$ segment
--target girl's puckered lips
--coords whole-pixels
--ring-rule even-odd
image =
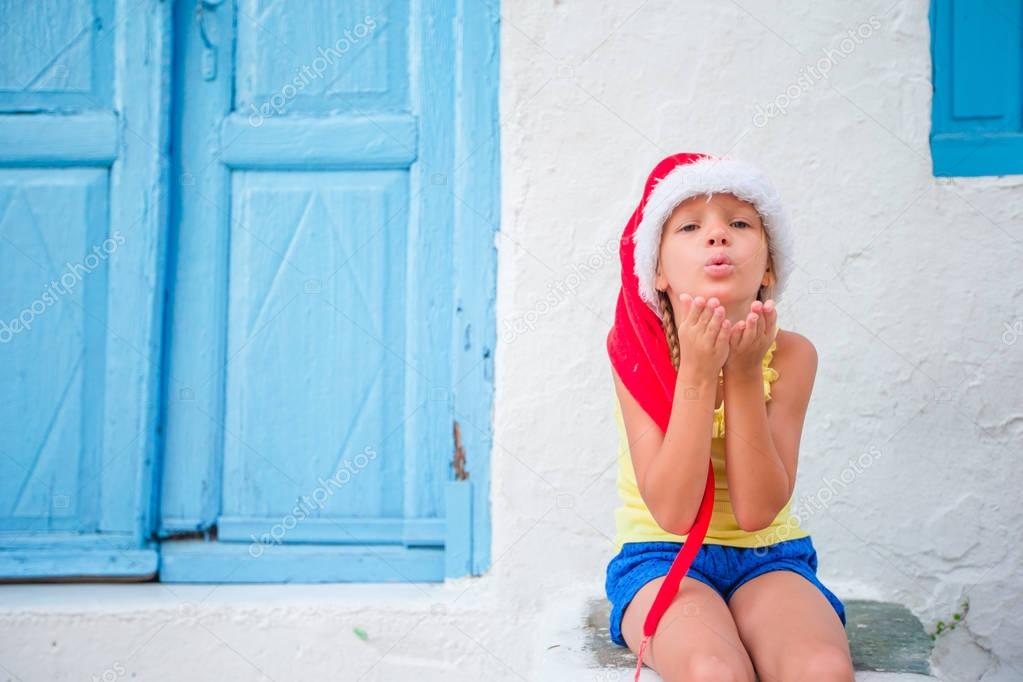
[[[707,274],[713,277],[723,277],[732,273],[734,269],[734,265],[730,257],[724,253],[718,252],[710,256],[705,263],[704,269]]]

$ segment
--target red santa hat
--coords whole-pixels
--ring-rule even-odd
[[[640,297],[659,315],[658,296],[655,286],[656,270],[663,225],[677,206],[690,197],[703,194],[729,193],[752,204],[760,215],[769,238],[771,259],[776,281],[771,297],[775,302],[779,301],[787,283],[792,261],[793,240],[789,223],[777,191],[762,172],[753,164],[735,159],[713,157],[705,154],[676,154],[664,160],[670,167],[664,175],[658,177],[652,189],[645,193],[641,203],[642,217],[635,231],[635,251],[634,272],[637,278]]]

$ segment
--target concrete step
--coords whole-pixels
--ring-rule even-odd
[[[857,682],[924,682],[937,679],[931,675],[929,660],[932,642],[919,620],[901,604],[871,600],[843,599],[847,617],[846,630],[848,634]],[[551,626],[546,632],[546,643],[540,642],[543,653],[539,666],[539,679],[548,682],[575,679],[585,679],[600,682],[626,682],[633,679],[637,657],[629,649],[615,645],[610,641],[608,620],[611,606],[604,597],[585,600],[585,613],[575,620],[576,626],[572,628]],[[644,682],[659,682],[662,678],[651,669],[644,666],[640,679]]]

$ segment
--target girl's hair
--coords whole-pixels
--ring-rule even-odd
[[[680,364],[680,349],[674,317],[674,313],[669,296],[666,292],[657,290],[661,323],[667,339],[672,363],[677,372]],[[770,285],[761,285],[758,289],[756,300],[763,302],[773,297],[774,284]],[[770,253],[770,238],[765,229],[764,233],[767,239],[768,251],[768,269],[773,268],[773,259]]]

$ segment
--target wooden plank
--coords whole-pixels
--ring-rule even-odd
[[[257,128],[245,115],[231,114],[224,119],[220,134],[221,161],[231,168],[278,169],[326,169],[407,168],[417,159],[417,118],[408,114],[347,115],[324,117],[310,117],[290,116],[265,119]]]
[[[155,525],[153,500],[160,455],[159,418],[160,414],[164,268],[167,226],[167,178],[160,152],[169,146],[165,84],[169,81],[171,52],[170,9],[164,4],[138,3],[126,5],[116,24],[123,44],[116,54],[115,67],[119,90],[130,95],[116,103],[122,135],[118,159],[110,171],[112,200],[107,218],[111,235],[123,234],[124,242],[110,261],[107,273],[107,306],[105,314],[104,366],[101,373],[88,379],[107,382],[102,397],[103,413],[100,487],[103,493],[98,512],[101,531],[133,532],[140,547],[146,544]]]
[[[444,576],[444,550],[439,548],[410,548],[368,545],[275,545],[271,546],[189,540],[185,541],[165,541],[162,546],[159,578],[161,582],[228,583],[263,583],[380,582],[441,582]]]
[[[158,551],[150,549],[122,550],[67,550],[0,550],[0,575],[5,580],[31,580],[44,578],[97,576],[114,578],[121,577],[131,577],[137,579],[148,579],[156,573],[159,562]]]
[[[99,111],[68,114],[0,115],[0,163],[6,166],[33,165],[55,167],[110,166],[118,156],[119,141],[117,116],[111,111]]]
[[[217,525],[217,538],[221,541],[247,541],[272,544],[324,543],[329,544],[398,544],[424,546],[444,546],[446,525],[443,519],[339,517],[335,518],[304,518],[300,520],[287,517],[220,516]]]
[[[83,551],[137,549],[139,544],[132,533],[89,533],[58,531],[30,531],[28,532],[8,532],[0,533],[0,551],[13,550],[66,550]]]
[[[450,391],[453,385],[452,353],[457,341],[453,336],[452,317],[455,303],[451,294],[453,262],[452,248],[454,199],[449,185],[453,155],[454,99],[454,2],[419,3],[410,32],[412,107],[420,117],[419,154],[411,173],[407,273],[408,289],[402,317],[406,331],[402,353],[410,370],[406,372],[404,391],[407,418],[403,433],[406,453],[401,490],[403,513],[410,516],[444,516],[444,482],[450,478],[450,461],[453,449]]]
[[[946,133],[932,136],[931,145],[933,172],[934,176],[958,176],[967,177],[1023,174],[1023,134],[992,134]]]
[[[167,307],[164,364],[163,425],[164,452],[159,515],[159,535],[210,528],[220,513],[222,450],[223,443],[224,365],[229,361],[224,333],[227,313],[230,175],[216,157],[220,118],[232,109],[232,68],[233,4],[227,1],[202,14],[207,30],[219,37],[207,58],[217,63],[217,77],[209,81],[203,77],[204,46],[195,21],[198,0],[168,3],[173,9],[175,70],[178,75],[168,99],[187,105],[173,107],[172,127],[176,141],[169,159],[169,173],[174,183],[174,199],[169,220],[171,232],[167,264]]]
[[[461,48],[456,55],[458,62],[456,88],[460,95],[456,102],[455,154],[450,183],[456,199],[454,206],[454,332],[452,401],[455,420],[459,422],[466,453],[466,467],[472,487],[471,575],[483,575],[491,565],[491,482],[493,439],[494,353],[497,344],[495,319],[497,268],[495,237],[500,227],[500,119],[498,103],[500,36],[500,2],[459,2],[456,42]]]
[[[445,489],[446,499],[445,518],[446,522],[445,553],[445,576],[449,578],[463,577],[472,573],[473,506],[472,483],[467,480],[447,481]]]

